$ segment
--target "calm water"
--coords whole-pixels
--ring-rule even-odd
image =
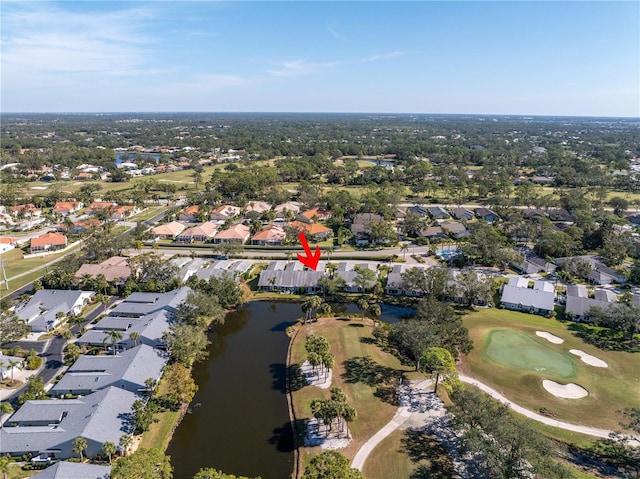
[[[177,429],[167,451],[175,468],[174,477],[178,479],[190,479],[201,467],[213,467],[232,474],[269,479],[289,478],[293,467],[293,445],[285,392],[285,366],[288,341],[284,330],[303,314],[297,303],[251,302],[239,310],[228,314],[224,325],[216,328],[212,335],[208,359],[197,364],[192,372],[199,389],[192,403],[192,414],[187,414]],[[406,309],[384,306],[382,320],[392,321],[407,313]],[[341,305],[348,312],[358,312],[354,304]]]

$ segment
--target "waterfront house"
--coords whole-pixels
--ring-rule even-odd
[[[148,391],[147,380],[151,378],[157,383],[162,375],[163,368],[167,363],[169,358],[167,352],[159,349],[155,349],[144,343],[114,355],[86,355],[80,356],[64,375],[50,390],[50,395],[54,397],[69,395],[87,395],[102,389],[112,386],[139,394],[143,394]]]
[[[132,406],[140,397],[129,391],[113,387],[109,387],[86,396],[73,399],[30,400],[24,403],[5,423],[0,432],[0,454],[8,454],[14,456],[29,454],[36,456],[41,454],[56,459],[63,459],[77,456],[72,442],[79,437],[83,437],[88,444],[84,452],[85,457],[94,457],[103,454],[102,447],[105,442],[118,444],[121,436],[133,433],[133,423]]]

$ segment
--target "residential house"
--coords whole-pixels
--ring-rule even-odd
[[[63,459],[77,456],[73,446],[73,441],[81,436],[87,441],[87,448],[83,451],[86,458],[102,455],[102,446],[107,441],[118,445],[121,435],[133,433],[132,409],[133,403],[141,398],[132,392],[114,387],[109,387],[86,396],[73,399],[28,400],[6,421],[4,426],[0,431],[0,454],[8,454],[14,456],[29,454],[36,456],[42,454],[57,459]]]
[[[307,270],[300,262],[272,261],[267,268],[260,273],[258,284],[259,291],[278,291],[282,293],[297,293],[301,291],[308,293],[316,293],[320,291],[318,284],[319,279],[325,276],[324,271],[325,267],[325,262],[320,262],[316,270]]]
[[[447,237],[443,229],[439,226],[431,226],[427,228],[420,230],[420,235],[427,238],[431,240],[443,239]]]
[[[95,218],[91,217],[81,221],[73,222],[71,228],[67,230],[67,227],[63,225],[57,228],[58,230],[65,231],[72,234],[84,234],[89,232],[95,230],[103,225],[103,222]]]
[[[453,216],[455,219],[467,221],[473,219],[474,215],[474,213],[470,210],[466,208],[460,207],[453,209]]]
[[[217,244],[228,243],[235,243],[244,244],[251,236],[250,230],[249,226],[242,224],[236,224],[228,229],[221,231],[217,232],[212,241]]]
[[[550,221],[569,223],[573,222],[573,219],[570,213],[565,209],[550,209],[548,213]]]
[[[93,215],[107,211],[106,212],[110,214],[117,206],[117,202],[94,201],[85,212]]]
[[[0,237],[0,254],[10,250],[13,249],[18,246],[19,242],[19,238],[11,237]]]
[[[632,224],[632,225],[636,226],[640,225],[640,214],[635,214],[633,215],[629,215],[624,218]]]
[[[55,328],[68,314],[79,315],[84,307],[95,294],[93,291],[71,290],[39,290],[26,301],[16,306],[15,311],[18,318],[26,322],[34,332],[45,332]]]
[[[132,205],[123,205],[114,207],[111,213],[110,218],[118,221],[123,221],[129,217],[134,215],[139,212],[138,208]]]
[[[113,386],[138,394],[142,394],[149,390],[146,382],[150,377],[157,383],[162,375],[163,368],[167,363],[169,358],[167,352],[159,349],[155,349],[145,344],[139,345],[114,355],[86,355],[80,356],[64,375],[50,390],[50,395],[54,397],[68,394],[75,395],[86,395]]]
[[[151,229],[151,234],[156,238],[173,240],[185,229],[184,225],[176,221],[172,221],[172,222],[160,225],[155,227]]]
[[[268,246],[278,246],[283,244],[286,238],[286,234],[282,227],[274,225],[270,225],[260,231],[254,235],[251,239],[251,245]]]
[[[200,205],[191,205],[186,208],[181,212],[179,216],[179,220],[185,222],[194,223],[199,221],[200,213]]]
[[[481,219],[485,220],[489,223],[491,223],[500,219],[500,218],[496,213],[489,209],[487,208],[481,207],[475,209],[475,215]]]
[[[223,260],[218,260],[212,263],[205,263],[193,269],[194,265],[188,265],[188,276],[194,275],[200,279],[208,280],[212,277],[220,278],[225,276],[236,280],[245,273],[246,273],[253,267],[253,263],[249,261]]]
[[[547,214],[542,210],[537,208],[525,208],[527,209],[522,209],[521,212],[523,217],[531,220],[533,219],[537,219],[546,218]]]
[[[245,215],[248,215],[252,213],[259,216],[271,210],[272,205],[266,202],[262,201],[252,201],[247,204],[245,211]]]
[[[547,273],[551,274],[556,272],[557,267],[555,264],[537,256],[530,247],[523,247],[521,248],[516,248],[516,251],[522,255],[523,259],[521,262],[511,262],[510,265],[521,274],[526,274]]]
[[[59,461],[31,477],[34,479],[110,479],[111,475],[111,466],[83,463],[63,461]]]
[[[277,219],[281,221],[287,221],[290,215],[293,219],[300,211],[302,204],[298,202],[287,202],[275,206],[274,211]]]
[[[98,264],[83,264],[74,275],[74,277],[80,279],[87,275],[95,278],[100,275],[103,275],[108,282],[114,282],[117,284],[123,284],[133,273],[127,257],[114,256]]]
[[[85,172],[79,172],[75,177],[76,180],[86,181],[87,180],[91,180],[94,178],[94,174],[93,173]]]
[[[78,346],[110,347],[120,351],[129,349],[141,344],[154,348],[164,349],[166,345],[163,336],[169,329],[171,324],[171,312],[161,309],[150,313],[132,317],[120,316],[108,316],[103,318],[76,341]],[[124,337],[113,345],[108,332],[114,330],[120,331]],[[135,332],[140,337],[136,340],[131,338],[131,334]]]
[[[377,265],[373,263],[351,261],[339,262],[337,268],[334,273],[334,278],[337,277],[342,278],[345,282],[345,292],[363,292],[362,287],[356,284],[355,280],[359,273],[357,270],[362,269],[368,269],[374,272],[374,278],[378,277]],[[376,283],[376,278],[367,282],[364,289],[370,289],[374,287]]]
[[[290,227],[306,234],[307,237],[311,238],[316,241],[320,241],[329,237],[333,235],[333,231],[332,229],[318,223],[307,223],[299,221],[295,221],[289,224]]]
[[[554,310],[555,292],[553,283],[542,281],[535,281],[532,288],[529,287],[529,279],[522,277],[512,277],[506,285],[504,285],[501,298],[501,303],[505,308],[518,311],[530,312],[538,314],[548,314]]]
[[[417,215],[423,218],[426,218],[429,214],[429,209],[421,205],[414,205],[412,206],[411,206],[406,209],[406,213],[411,213],[415,215]]]
[[[133,293],[129,296],[117,306],[109,312],[109,316],[134,318],[152,314],[164,310],[168,311],[172,316],[180,304],[185,300],[190,290],[188,287],[183,287],[164,293],[140,292]]]
[[[387,276],[387,283],[385,289],[387,294],[397,295],[420,296],[420,292],[413,289],[408,285],[403,276],[405,272],[413,268],[425,270],[430,268],[432,266],[419,264],[415,265],[401,264],[395,264]]]
[[[22,365],[24,361],[24,358],[7,355],[4,355],[0,350],[0,380],[10,378],[15,368],[22,369]],[[18,363],[14,366],[10,365],[13,363]]]
[[[175,241],[179,243],[191,243],[198,242],[202,243],[206,242],[214,236],[218,229],[218,225],[212,222],[206,222],[199,225],[186,229],[176,236]]]
[[[456,239],[464,238],[470,236],[470,233],[462,223],[450,221],[445,221],[440,225],[443,230],[449,235]]]
[[[384,217],[375,213],[357,213],[353,218],[350,227],[351,231],[355,238],[356,244],[367,243],[369,240],[369,226],[370,224],[384,221]]]
[[[447,211],[443,208],[439,206],[432,206],[427,208],[430,216],[434,219],[439,220],[450,219],[451,217]]]
[[[590,255],[582,255],[584,256],[579,256],[560,258],[555,258],[555,263],[562,267],[564,262],[573,258],[578,258],[583,260],[591,265],[591,271],[588,278],[588,281],[594,284],[603,285],[614,283],[626,283],[626,279],[623,274],[605,265],[594,256]]]
[[[218,207],[211,211],[210,218],[213,220],[217,220],[226,221],[227,219],[235,217],[239,215],[241,210],[239,207],[231,205],[224,205],[219,207]]]
[[[8,209],[11,215],[15,217],[28,218],[40,217],[42,213],[42,210],[31,203],[27,204],[23,204],[14,206],[10,206]]]
[[[589,312],[592,307],[598,307],[605,309],[618,302],[617,296],[613,291],[595,288],[593,297],[590,297],[587,287],[583,285],[577,285],[569,284],[567,288],[566,296],[565,313],[567,317],[576,320],[588,320],[589,316]]]
[[[83,203],[79,201],[65,201],[63,202],[56,202],[53,208],[53,212],[58,214],[62,216],[67,216],[77,212],[84,207]]]
[[[63,249],[67,244],[67,237],[62,234],[53,232],[49,232],[32,239],[30,243],[30,252],[33,253]]]
[[[326,210],[319,208],[314,208],[300,213],[296,218],[297,221],[307,223],[313,223],[319,221],[323,221],[331,217],[331,213]]]

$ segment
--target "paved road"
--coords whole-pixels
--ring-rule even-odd
[[[338,259],[342,257],[361,257],[365,258],[376,257],[380,257],[380,261],[384,260],[391,255],[396,255],[401,258],[404,256],[406,263],[418,263],[410,255],[418,255],[427,254],[431,248],[427,246],[411,246],[406,253],[399,248],[374,250],[338,251],[332,252],[331,257],[332,260]],[[213,255],[213,249],[199,248],[190,249],[188,248],[160,248],[156,249],[148,248],[144,248],[141,250],[128,250],[133,253],[146,252],[154,252],[158,254],[171,255],[179,254],[186,255]],[[237,254],[230,256],[234,258],[258,258],[287,259],[287,250],[262,250],[260,251],[243,251]],[[292,245],[290,251],[294,259],[296,253],[303,253],[301,246],[297,245]],[[323,252],[320,260],[328,260],[327,252]]]
[[[394,431],[404,424],[412,414],[412,409],[410,404],[399,407],[396,413],[389,423],[384,426],[371,437],[358,451],[352,462],[351,467],[361,471],[367,458],[377,445]],[[426,391],[431,388],[432,380],[425,379],[415,386],[416,391]]]
[[[38,371],[37,376],[42,378],[45,386],[62,372],[65,368],[63,351],[68,341],[61,337],[55,337],[47,341],[17,341],[11,344],[17,344],[26,349],[36,349],[44,360],[44,366]],[[83,327],[108,310],[120,298],[116,297],[111,297],[108,303],[102,304],[97,307],[86,316],[84,321],[80,324],[76,324],[71,327],[72,334],[77,335]],[[15,401],[22,392],[23,388],[19,388],[4,400]]]

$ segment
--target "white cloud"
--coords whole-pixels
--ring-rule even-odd
[[[393,52],[386,54],[376,54],[364,58],[353,60],[340,60],[328,62],[308,62],[300,60],[288,61],[276,64],[279,68],[266,71],[271,75],[283,77],[305,75],[317,73],[333,69],[340,66],[351,65],[380,61],[399,57],[404,55],[404,52]]]
[[[90,14],[61,9],[42,2],[10,4],[3,8],[2,29],[2,70],[10,78],[19,78],[34,74],[45,75],[84,73],[117,74],[124,71],[129,72],[140,71],[147,63],[146,58],[151,55],[153,38],[144,32],[145,22],[153,17],[152,12],[141,8],[132,8],[107,12],[94,11]]]

